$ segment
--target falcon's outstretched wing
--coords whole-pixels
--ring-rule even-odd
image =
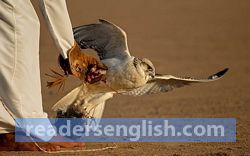
[[[100,19],[99,21],[100,23],[85,25],[73,28],[74,33],[74,37],[75,39],[82,49],[87,49],[87,48],[95,50],[98,54],[101,60],[111,58],[119,58],[124,59],[122,58],[130,56],[127,44],[127,40],[126,33],[122,29],[115,25],[105,20]]]
[[[209,82],[217,80],[221,78],[228,70],[228,68],[225,69],[217,73],[210,76],[206,79],[201,79],[185,78],[181,78],[170,75],[156,75],[154,79],[153,79],[143,86],[128,92],[122,93],[125,95],[139,96],[149,94],[153,94],[161,92],[167,92],[172,90],[175,88],[183,87],[183,86],[192,84],[193,83]]]

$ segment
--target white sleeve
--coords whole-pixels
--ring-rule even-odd
[[[74,40],[71,22],[70,19],[67,8],[66,1],[64,0],[39,0],[39,5],[41,10],[49,28],[50,33],[56,45],[60,51],[61,54],[66,60],[67,56],[67,52],[74,44]]]

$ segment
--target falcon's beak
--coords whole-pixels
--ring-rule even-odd
[[[155,77],[155,73],[153,72],[149,72],[149,75],[151,79],[154,79]]]

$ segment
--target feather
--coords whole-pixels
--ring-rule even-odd
[[[45,73],[45,75],[55,80],[50,81],[47,81],[47,85],[45,85],[49,88],[56,86],[58,86],[59,84],[58,92],[61,88],[63,91],[65,84],[65,82],[68,76],[66,75],[61,74],[58,72],[52,69],[50,69],[54,75],[49,74]]]

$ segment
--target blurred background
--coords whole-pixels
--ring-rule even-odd
[[[237,119],[237,143],[125,143],[119,144],[119,148],[114,150],[92,153],[91,155],[109,154],[120,155],[181,155],[185,154],[189,155],[193,154],[208,155],[222,155],[249,154],[250,120],[250,35],[250,0],[244,0],[137,0],[67,0],[68,9],[72,22],[72,26],[77,26],[97,22],[100,18],[108,20],[123,28],[127,32],[129,48],[132,55],[149,58],[154,64],[158,73],[203,78],[224,68],[229,67],[229,71],[223,79],[209,84],[199,84],[175,90],[168,93],[150,96],[136,97],[129,98],[124,96],[118,96],[107,102],[104,114],[104,117],[125,117],[129,118],[138,117],[166,118],[211,117],[226,118],[231,117]],[[41,20],[40,62],[41,66],[42,90],[45,111],[49,113],[50,117],[55,115],[51,110],[52,105],[80,82],[75,79],[72,79],[66,82],[66,86],[63,92],[56,89],[50,89],[46,88],[46,82],[48,79],[44,74],[50,72],[49,68],[57,68],[57,57],[59,53],[49,35],[46,26],[35,1],[33,0],[35,6]],[[87,155],[91,153],[84,153]]]

